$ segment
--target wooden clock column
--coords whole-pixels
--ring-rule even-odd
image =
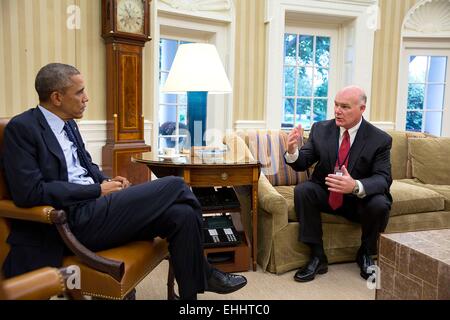
[[[107,141],[102,151],[103,172],[112,177],[119,175],[126,177],[134,184],[145,182],[149,180],[149,170],[143,166],[131,162],[131,156],[140,153],[150,151],[150,147],[144,143],[144,121],[142,103],[142,53],[146,42],[150,41],[149,30],[149,0],[102,0],[102,36],[105,40],[107,64],[106,66],[107,92],[106,102],[107,106]],[[124,22],[130,22],[130,27]],[[123,22],[127,18],[131,20]]]

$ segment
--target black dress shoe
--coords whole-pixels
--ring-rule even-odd
[[[244,276],[227,273],[221,271],[216,269],[213,269],[212,273],[207,282],[207,286],[206,291],[208,291],[223,294],[231,293],[243,287],[247,284],[247,280]]]
[[[326,258],[322,259],[321,259],[317,257],[312,257],[312,258],[308,263],[307,265],[299,269],[296,273],[294,277],[295,281],[302,282],[306,282],[311,281],[315,278],[316,274],[324,274],[328,272],[328,262]]]
[[[357,263],[360,268],[360,276],[366,280],[376,271],[373,268],[371,271],[369,267],[376,265],[375,264],[372,258],[369,254],[365,253],[358,253],[356,260]]]

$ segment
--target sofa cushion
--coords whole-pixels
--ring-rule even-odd
[[[402,180],[402,182],[407,183],[425,188],[432,190],[438,193],[444,197],[444,210],[449,211],[450,211],[450,184],[448,185],[439,185],[425,184],[421,182],[417,179],[404,179],[406,180]]]
[[[258,130],[256,131],[252,130],[245,132],[236,132],[240,137],[245,140],[252,154],[261,164],[261,171],[267,178],[273,186],[280,186],[295,185],[302,181],[306,181],[307,177],[305,172],[296,172],[284,162],[284,153],[286,152],[287,138],[287,133],[279,130]]]
[[[391,209],[390,216],[394,216],[433,211],[439,211],[444,210],[446,197],[437,190],[433,190],[420,183],[421,182],[414,184],[414,180],[408,179],[410,180],[394,180],[390,190],[394,201]],[[295,210],[294,199],[294,190],[295,186],[276,186],[275,189],[286,199],[288,206],[288,221],[298,221]],[[351,223],[347,220],[340,216],[322,213],[322,223]],[[443,193],[448,192],[448,200],[450,206],[450,185],[448,189],[444,188],[440,188]]]
[[[387,133],[392,137],[391,160],[391,165],[392,175],[393,179],[400,179],[411,178],[410,173],[410,165],[408,161],[408,138],[425,138],[427,135],[423,133],[413,132],[399,131],[387,130]]]
[[[418,179],[422,182],[427,184],[442,185],[450,185],[450,162],[448,158],[450,154],[450,138],[429,138],[427,139],[409,139],[409,155],[411,159],[412,169],[412,177]]]
[[[440,194],[432,190],[419,185],[415,185],[405,182],[402,180],[394,180],[391,186],[390,191],[393,198],[393,201],[391,209],[390,216],[393,216],[433,211],[440,211],[444,209],[444,197]]]

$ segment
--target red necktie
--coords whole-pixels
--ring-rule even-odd
[[[341,169],[342,164],[347,168],[350,146],[350,137],[347,129],[343,135],[343,139],[340,146],[337,160],[335,166]],[[328,203],[333,210],[335,210],[342,206],[343,202],[343,194],[335,192],[330,192]]]

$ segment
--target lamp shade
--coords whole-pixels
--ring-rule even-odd
[[[215,46],[211,44],[199,43],[181,44],[178,49],[167,79],[161,92],[170,93],[180,93],[205,91],[209,94],[228,93],[232,91],[231,86]]]

